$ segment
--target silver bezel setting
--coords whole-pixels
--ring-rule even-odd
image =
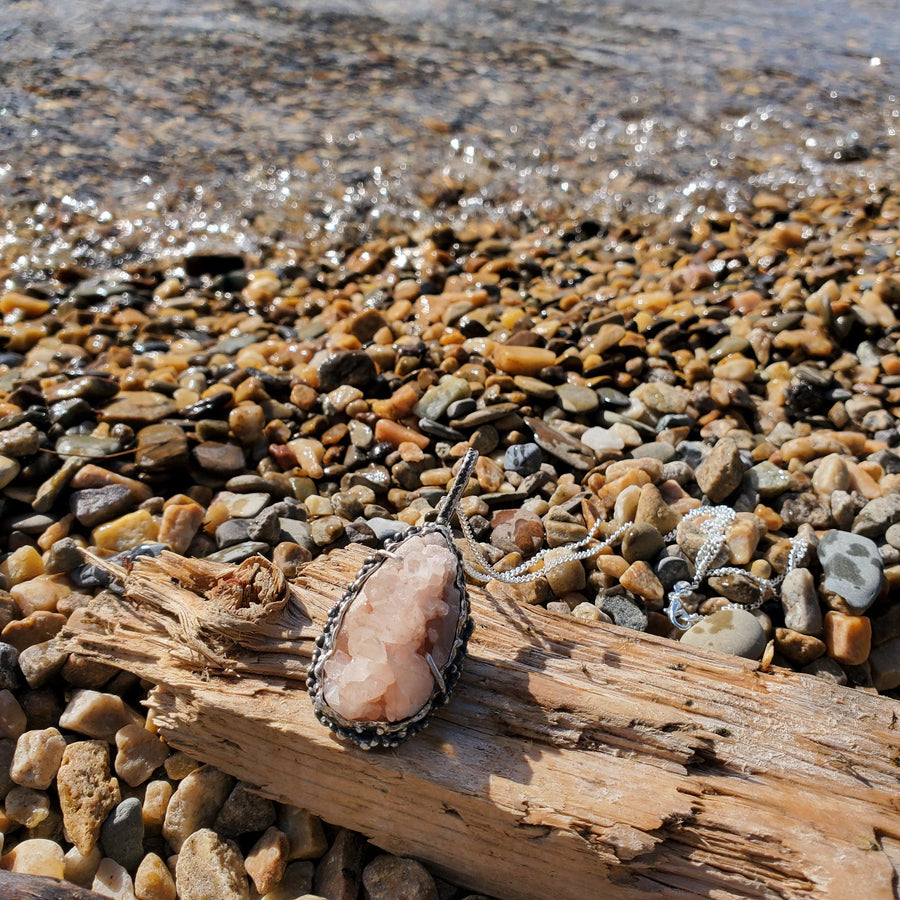
[[[432,714],[448,701],[460,674],[473,626],[462,558],[449,527],[440,522],[412,528],[385,542],[384,549],[367,557],[354,580],[330,611],[322,633],[318,638],[307,676],[307,688],[311,696],[316,717],[340,738],[353,741],[364,749],[396,746],[411,737],[426,726]],[[442,688],[437,680],[427,702],[410,717],[393,722],[347,720],[329,706],[324,697],[323,671],[325,663],[334,651],[335,638],[345,615],[369,577],[405,542],[416,536],[439,533],[451,549],[457,561],[455,584],[460,594],[460,610],[455,637],[447,662],[439,669],[443,682]]]

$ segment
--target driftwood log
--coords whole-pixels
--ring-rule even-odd
[[[161,732],[171,745],[255,785],[270,798],[311,809],[333,823],[360,831],[381,849],[424,860],[438,873],[503,900],[615,898],[897,898],[900,867],[900,703],[778,668],[763,672],[755,662],[687,647],[612,626],[590,625],[470,588],[476,625],[463,675],[451,701],[422,734],[392,751],[366,751],[339,742],[315,720],[303,682],[313,643],[327,612],[356,573],[367,551],[353,545],[310,564],[289,587],[263,560],[226,568],[167,554],[157,560],[140,560],[127,577],[124,598],[105,592],[72,617],[64,638],[68,649],[121,667],[157,684],[149,699]]]

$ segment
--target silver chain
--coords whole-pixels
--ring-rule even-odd
[[[549,548],[541,551],[523,563],[507,571],[500,571],[491,564],[480,547],[468,518],[459,507],[459,502],[477,463],[479,452],[470,448],[462,460],[450,489],[438,507],[437,522],[447,525],[455,512],[467,544],[480,569],[463,560],[463,568],[472,579],[482,582],[497,580],[507,584],[523,584],[537,580],[553,569],[572,561],[580,561],[595,556],[622,536],[632,523],[623,524],[603,540],[590,546],[605,523],[597,519],[585,537],[564,547],[565,551],[544,564],[547,555],[564,548]],[[725,544],[728,530],[736,520],[735,510],[725,506],[703,506],[690,511],[683,517],[682,522],[703,518],[699,526],[706,539],[696,554],[693,579],[677,581],[668,595],[669,603],[665,610],[671,622],[683,631],[704,617],[684,608],[684,598],[698,589],[703,582],[712,576],[737,575],[754,582],[760,589],[760,597],[755,604],[728,604],[725,608],[755,609],[762,605],[789,572],[796,567],[807,549],[806,541],[797,535],[793,540],[786,568],[783,574],[767,579],[733,566],[713,567]],[[673,531],[664,537],[667,542],[674,540],[677,534]],[[542,563],[541,568],[533,569],[537,563]]]
[[[724,608],[756,609],[766,600],[789,572],[796,567],[807,550],[807,542],[797,535],[792,539],[790,552],[784,573],[768,579],[757,576],[745,570],[731,566],[712,568],[726,542],[727,531],[736,519],[736,512],[728,506],[700,507],[690,511],[683,517],[682,522],[705,517],[698,527],[707,538],[696,554],[694,575],[692,581],[677,581],[668,595],[669,603],[665,611],[673,624],[680,629],[685,630],[703,618],[701,614],[684,609],[684,598],[698,589],[701,583],[711,577],[727,575],[738,575],[754,582],[761,588],[757,603],[745,604],[728,603]],[[665,537],[667,542],[673,540],[677,534],[673,531]]]

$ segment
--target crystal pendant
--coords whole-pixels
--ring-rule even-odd
[[[440,517],[438,522],[409,530],[366,559],[356,578],[330,612],[309,667],[307,683],[316,716],[341,738],[353,740],[365,749],[397,745],[425,727],[432,713],[447,701],[458,678],[472,627],[462,559],[449,528]]]

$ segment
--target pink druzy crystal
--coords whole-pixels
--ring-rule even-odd
[[[392,550],[398,558],[387,558],[368,578],[343,617],[335,636],[334,649],[323,668],[324,699],[342,718],[352,721],[395,722],[412,716],[427,703],[436,682],[426,658],[429,653],[439,669],[448,663],[456,635],[460,613],[460,593],[456,583],[458,560],[444,538],[438,532],[412,536]]]

